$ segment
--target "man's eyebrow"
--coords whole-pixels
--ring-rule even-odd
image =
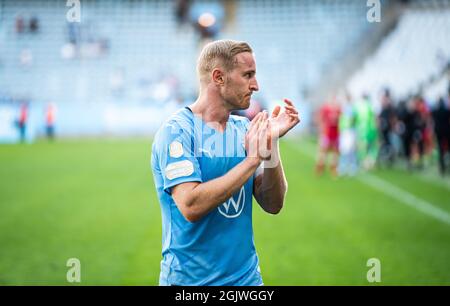
[[[256,73],[256,70],[252,69],[244,71],[244,73]]]

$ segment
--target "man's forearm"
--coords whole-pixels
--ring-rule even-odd
[[[210,211],[220,205],[228,199],[242,187],[255,172],[260,162],[254,158],[247,158],[223,176],[204,183],[199,184],[187,195],[188,199],[186,204],[194,221],[200,219]]]
[[[265,211],[271,213],[278,213],[283,206],[285,196],[287,189],[287,184],[279,152],[278,141],[277,141],[272,144],[273,149],[272,154],[272,158],[270,162],[265,162],[263,174],[258,177],[255,183],[255,197],[258,202]]]

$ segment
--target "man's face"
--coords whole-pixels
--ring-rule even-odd
[[[248,52],[244,52],[236,55],[235,58],[237,62],[233,70],[225,73],[225,80],[224,85],[221,90],[222,97],[227,103],[230,110],[247,109],[249,106],[252,93],[259,90],[258,84],[256,78],[256,64],[252,53]]]

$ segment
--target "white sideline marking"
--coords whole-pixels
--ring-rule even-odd
[[[365,174],[357,178],[361,181],[373,188],[378,190],[403,203],[409,206],[414,208],[423,213],[433,217],[445,223],[450,224],[450,214],[426,201],[421,199],[410,193],[405,191],[386,181],[376,176],[368,174]]]
[[[433,167],[433,169],[425,169],[415,173],[415,177],[423,181],[425,181],[434,185],[437,187],[445,188],[450,191],[450,180],[447,178],[443,178],[439,176],[437,167]],[[405,169],[398,165],[394,165],[393,170],[402,171],[400,172],[405,173]]]
[[[356,176],[355,178],[364,183],[370,187],[379,191],[393,198],[406,205],[416,209],[421,212],[445,223],[450,224],[450,214],[443,210],[424,200],[419,198],[412,194],[376,176],[365,173],[365,174]],[[299,145],[293,145],[297,150],[311,158],[315,159],[313,151],[309,148],[303,147],[299,147]]]
[[[437,186],[447,188],[445,189],[450,190],[450,182],[447,180],[443,178],[440,178],[435,176],[431,173],[427,172],[423,173],[420,173],[418,177],[421,179],[434,184]]]

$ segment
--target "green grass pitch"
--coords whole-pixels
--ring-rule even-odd
[[[150,168],[151,139],[93,139],[89,140],[67,140],[50,143],[43,141],[30,145],[0,145],[0,285],[72,285],[66,281],[67,259],[76,257],[81,261],[81,285],[157,285],[161,255],[161,217]],[[281,150],[289,186],[285,207],[278,216],[266,215],[254,201],[254,232],[263,278],[266,285],[374,285],[367,281],[367,259],[378,258],[381,263],[381,285],[450,285],[450,225],[410,206],[385,192],[373,188],[359,178],[346,178],[334,179],[328,176],[316,177],[314,171],[313,145],[309,142],[293,139],[282,143]],[[450,214],[450,183],[430,174],[410,174],[400,169],[374,171],[372,175]]]

